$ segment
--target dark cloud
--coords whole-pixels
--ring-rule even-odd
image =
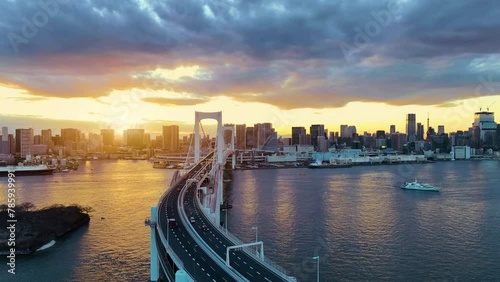
[[[185,92],[207,98],[223,95],[242,101],[269,103],[284,108],[312,107],[317,108],[341,106],[351,101],[377,101],[392,104],[444,104],[455,99],[472,96],[483,72],[498,73],[498,67],[476,69],[470,65],[476,60],[497,54],[500,49],[500,9],[494,0],[472,1],[459,0],[383,1],[226,1],[191,0],[179,1],[60,1],[68,4],[51,5],[45,21],[27,39],[22,31],[31,23],[43,20],[44,9],[40,3],[60,3],[55,0],[37,1],[4,1],[0,3],[2,14],[0,23],[0,82],[17,86],[39,96],[78,97],[103,97],[113,90],[136,88]],[[173,80],[136,75],[157,69],[172,69],[182,65],[187,66],[198,65],[210,73],[210,79],[188,78]],[[179,104],[204,101],[178,100],[152,100],[148,102]],[[13,38],[24,38],[21,43],[12,44]],[[496,89],[487,93],[496,94],[500,92]]]

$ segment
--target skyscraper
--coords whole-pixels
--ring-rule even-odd
[[[291,145],[299,145],[300,143],[300,136],[301,134],[304,135],[306,134],[306,130],[305,127],[292,127],[292,134],[291,141]]]
[[[311,125],[310,128],[311,141],[311,145],[313,145],[315,149],[317,149],[319,148],[318,137],[323,136],[324,138],[324,125],[322,124],[318,124],[314,125]]]
[[[4,126],[3,128],[2,126],[2,140],[1,138],[2,145],[2,149],[1,153],[4,154],[10,154],[10,147],[8,135],[8,127]]]
[[[254,148],[254,128],[252,127],[247,127],[245,131],[246,141],[246,147],[247,149],[251,149]]]
[[[416,140],[416,114],[409,113],[411,114],[407,114],[406,123],[406,133],[408,140],[406,141],[411,142],[415,142]]]
[[[392,134],[396,133],[396,126],[394,125],[390,125],[390,134]]]
[[[349,137],[348,130],[348,125],[341,125],[340,128],[340,136],[341,138],[345,138]]]
[[[232,132],[231,130],[224,130],[224,135],[223,133],[224,139],[224,144],[226,145],[231,143],[231,135],[234,135],[235,133],[235,128],[234,124],[224,124],[224,127],[230,127],[232,128]]]
[[[424,125],[420,123],[417,123],[417,127],[416,140],[419,141],[424,140]]]
[[[101,129],[101,133],[103,145],[105,146],[109,146],[113,145],[114,141],[114,130],[112,129]]]
[[[21,158],[25,158],[28,155],[32,155],[33,153],[34,137],[34,133],[32,128],[28,128],[30,129],[16,129],[16,154],[20,153],[19,154]]]
[[[444,125],[438,125],[438,135],[441,135],[445,133]]]
[[[163,126],[163,144],[162,148],[165,150],[174,151],[178,150],[179,146],[179,127],[176,125],[173,125],[169,126]]]
[[[236,125],[236,149],[243,150],[247,149],[246,148],[246,124],[239,124],[241,125]]]
[[[128,129],[126,133],[126,141],[127,141],[126,145],[130,147],[141,148],[144,146],[144,136],[145,130],[143,129]]]

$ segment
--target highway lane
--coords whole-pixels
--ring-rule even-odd
[[[195,190],[196,185],[192,184],[186,192],[184,207],[188,218],[194,217],[194,223],[191,223],[195,229],[210,247],[225,261],[226,257],[226,251],[228,246],[233,246],[234,244],[223,235],[221,231],[213,226],[205,216],[196,203]],[[235,250],[230,252],[230,260],[231,266],[242,275],[251,281],[288,281],[266,267],[253,257],[242,251]],[[209,230],[204,230],[201,228],[205,225]]]
[[[177,206],[177,203],[180,192],[176,188],[182,188],[188,178],[192,177],[197,168],[194,168],[191,174],[188,175],[174,187],[173,186],[159,206],[159,219],[163,228],[163,232],[168,239],[171,248],[183,263],[186,271],[190,273],[193,278],[197,281],[237,281],[222,268],[206,253],[203,250],[190,235],[187,231],[181,220]],[[168,218],[175,218],[177,226],[176,228],[168,228]]]

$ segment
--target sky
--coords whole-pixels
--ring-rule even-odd
[[[482,109],[500,114],[500,47],[500,6],[494,1],[431,0],[349,1],[193,0],[173,1],[158,0],[86,1],[51,0],[31,1],[8,0],[0,2],[0,123],[13,128],[34,127],[36,132],[43,128],[79,127],[83,130],[96,132],[101,128],[145,128],[151,132],[160,132],[162,125],[179,124],[181,135],[193,132],[194,111],[223,111],[223,123],[251,124],[270,121],[282,136],[290,135],[292,126],[308,127],[312,124],[323,124],[331,131],[338,131],[341,124],[356,125],[358,132],[388,130],[390,124],[395,124],[398,131],[404,132],[406,113],[416,113],[418,122],[425,123],[429,114],[431,126],[445,125],[446,132],[467,129],[473,121],[473,113]],[[214,129],[214,121],[202,121],[208,131]]]

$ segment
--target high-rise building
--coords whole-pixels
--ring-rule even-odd
[[[438,135],[441,135],[445,133],[444,125],[438,125]]]
[[[44,129],[46,130],[41,130],[41,144],[46,145],[47,145],[48,149],[53,149],[54,145],[54,143],[52,140],[52,133],[51,129]]]
[[[28,128],[30,129],[16,129],[16,139],[15,137],[16,145],[16,154],[19,154],[21,158],[25,158],[28,155],[32,155],[33,153],[34,137],[34,133],[32,128]]]
[[[394,125],[390,125],[390,134],[392,134],[396,133],[396,126]]]
[[[473,125],[473,130],[472,139],[474,147],[485,147],[483,146],[489,147],[494,146],[496,142],[495,142],[497,126],[496,122],[494,120],[494,113],[486,111],[475,112],[475,117]]]
[[[350,135],[349,137],[348,130],[348,125],[340,125],[340,137],[343,138],[351,137]]]
[[[376,139],[386,139],[385,135],[385,131],[383,130],[377,130],[376,133]]]
[[[101,129],[102,142],[104,146],[109,146],[113,145],[114,141],[114,129]]]
[[[357,135],[357,131],[356,126],[348,126],[347,133],[349,138],[351,138],[355,136],[356,133]]]
[[[34,135],[34,145],[40,145],[41,143],[41,136],[39,135]]]
[[[127,141],[126,146],[130,147],[141,148],[144,146],[144,136],[145,130],[143,129],[129,129],[127,130],[126,131],[126,139]]]
[[[411,142],[415,142],[416,140],[416,114],[410,113],[411,114],[407,114],[406,123],[406,132],[408,140],[406,141]]]
[[[61,129],[61,136],[63,144],[64,144],[69,141],[75,142],[79,142],[80,140],[81,135],[79,130],[78,129],[70,128],[64,128],[66,129]]]
[[[310,127],[311,145],[313,145],[316,150],[319,148],[318,139],[320,136],[324,137],[324,125],[322,124],[318,124],[314,125],[311,125]]]
[[[234,124],[224,124],[224,127],[228,127],[232,128],[232,132],[231,130],[224,130],[224,135],[223,133],[224,139],[224,144],[226,144],[226,145],[231,143],[231,135],[234,135],[235,133],[235,128]]]
[[[9,137],[8,131],[8,127],[4,126],[3,128],[2,126],[2,140],[1,138],[2,145],[2,149],[1,153],[4,154],[10,154],[10,145],[8,135]]]
[[[417,123],[417,127],[416,140],[419,141],[420,141],[424,140],[424,125],[420,123]]]
[[[247,149],[251,149],[254,148],[254,128],[252,127],[247,127],[245,131],[246,141],[246,147]]]
[[[243,150],[247,149],[246,148],[246,124],[239,124],[241,125],[236,125],[236,149]]]
[[[306,134],[306,130],[305,127],[292,127],[292,132],[291,143],[292,141],[291,145],[300,145],[300,136],[301,134],[304,135]]]
[[[261,148],[269,137],[270,139],[274,132],[274,128],[272,127],[272,123],[261,123],[263,124],[257,123],[259,124],[254,124],[253,131],[253,138],[254,148],[259,149]]]
[[[179,127],[176,125],[173,125],[169,126],[163,126],[163,147],[162,145],[163,150],[174,151],[178,150],[179,146]]]
[[[391,144],[393,149],[399,152],[403,152],[404,145],[406,144],[407,140],[407,135],[402,133],[394,133],[396,134],[391,134]]]

